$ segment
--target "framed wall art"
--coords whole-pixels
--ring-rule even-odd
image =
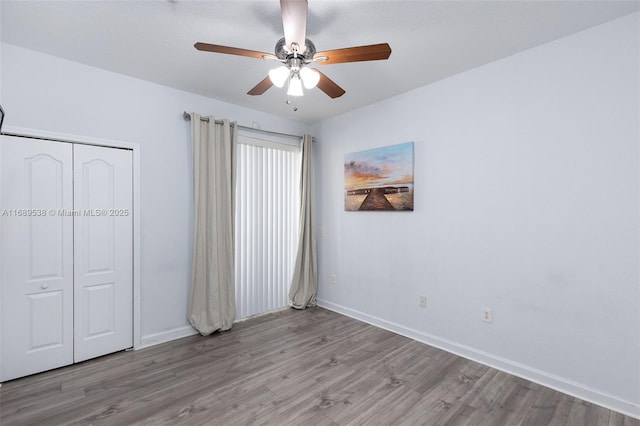
[[[413,177],[414,155],[414,142],[405,143],[352,153],[345,155],[344,168],[344,181],[345,211],[413,211],[414,199]]]

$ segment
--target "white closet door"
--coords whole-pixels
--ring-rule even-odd
[[[1,335],[0,382],[73,363],[73,246],[72,235],[73,217],[64,213],[72,213],[72,145],[32,139],[2,136],[0,142],[0,201]]]
[[[82,145],[74,145],[74,202],[76,211],[82,213],[74,218],[74,276],[75,336],[74,361],[78,362],[98,356],[132,347],[133,335],[132,226],[132,151]]]

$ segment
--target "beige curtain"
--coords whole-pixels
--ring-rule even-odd
[[[235,187],[237,131],[236,126],[225,120],[220,124],[216,124],[213,117],[208,117],[208,121],[201,120],[200,114],[191,113],[193,152],[195,217],[194,232],[194,244],[189,321],[193,327],[203,335],[208,335],[218,330],[227,330],[231,328],[235,317],[234,268],[234,243]]]
[[[317,258],[313,219],[313,205],[312,178],[313,174],[312,165],[312,139],[311,135],[304,135],[302,143],[301,197],[298,249],[289,296],[292,308],[303,309],[316,305],[317,291]]]

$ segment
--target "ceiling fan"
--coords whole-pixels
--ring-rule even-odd
[[[277,61],[283,64],[277,68],[272,69],[268,76],[246,93],[250,95],[261,95],[274,85],[281,88],[288,83],[287,95],[292,96],[303,96],[303,87],[310,89],[316,86],[330,97],[335,98],[342,96],[346,91],[321,72],[313,68],[308,68],[310,64],[326,65],[331,64],[388,59],[392,51],[388,43],[384,43],[317,52],[315,46],[312,41],[306,38],[306,26],[308,6],[307,0],[280,0],[281,9],[284,32],[284,37],[277,42],[275,48],[275,55],[262,52],[232,47],[199,42],[194,45],[197,50]]]

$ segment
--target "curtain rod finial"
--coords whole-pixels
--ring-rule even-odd
[[[191,118],[190,114],[188,112],[184,111],[183,114],[183,118],[186,120],[190,120]]]

